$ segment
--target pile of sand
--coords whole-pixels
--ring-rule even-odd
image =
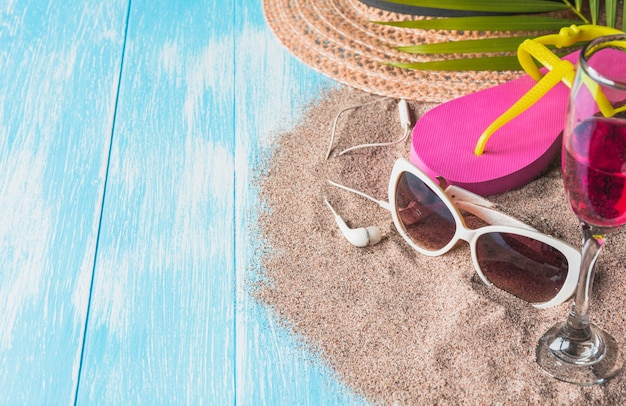
[[[273,309],[276,316],[329,365],[346,384],[375,404],[581,404],[600,403],[615,404],[626,397],[626,388],[621,378],[585,389],[549,378],[535,363],[535,347],[542,334],[555,323],[564,320],[570,302],[541,311],[497,289],[484,286],[474,272],[468,244],[463,243],[444,256],[430,258],[413,251],[397,233],[389,213],[372,202],[328,185],[325,180],[331,179],[385,200],[390,171],[397,156],[408,157],[409,142],[394,147],[367,149],[337,157],[337,151],[356,144],[394,139],[401,135],[395,100],[383,100],[344,114],[339,121],[335,149],[328,160],[324,160],[333,119],[343,108],[368,102],[378,98],[353,89],[343,88],[331,91],[309,107],[302,122],[288,132],[276,135],[274,148],[256,180],[266,210],[259,214],[260,229],[267,242],[267,254],[260,258],[264,282],[254,287],[254,296]],[[577,221],[565,202],[558,156],[544,176],[519,190],[489,198],[501,209],[544,232],[578,246],[581,237]],[[592,318],[623,344],[626,331],[624,318],[626,235],[622,232],[611,235],[598,263],[591,312]],[[382,243],[368,248],[354,248],[342,237],[324,200],[328,199],[351,227],[380,225],[384,236]],[[410,103],[414,120],[434,105],[414,103]]]

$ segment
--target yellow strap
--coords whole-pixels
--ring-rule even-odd
[[[604,117],[611,117],[618,113],[626,111],[626,105],[616,108],[613,107],[611,103],[606,97],[606,96],[602,91],[600,85],[595,81],[588,77],[589,76],[583,75],[583,82],[589,90],[592,96],[596,102],[598,106],[600,111]]]
[[[605,35],[619,34],[624,32],[612,28],[593,25],[573,26],[561,28],[558,34],[550,34],[530,40],[525,40],[518,49],[518,58],[522,67],[528,75],[539,82],[491,124],[480,137],[474,151],[475,155],[482,155],[488,140],[496,131],[528,109],[557,84],[561,81],[566,85],[571,88],[573,84],[575,73],[575,66],[568,61],[560,59],[544,45],[552,44],[559,48],[570,46],[578,42],[589,41],[597,37]],[[603,114],[613,113],[626,110],[626,105],[615,111],[602,92],[597,84],[585,83],[593,94]],[[548,73],[543,75],[535,63],[535,59],[548,69]]]
[[[551,71],[562,65],[561,72],[566,73],[575,72],[575,66],[570,62],[566,60],[562,60],[543,44],[533,40],[526,40],[518,47],[518,59],[523,69],[534,79],[540,82],[544,76],[534,62],[533,57],[539,61],[550,71]],[[574,74],[570,77],[565,78],[564,83],[571,88]]]
[[[482,155],[488,140],[495,132],[507,123],[524,112],[538,101],[557,84],[562,81],[570,88],[574,79],[575,71],[575,66],[567,60],[561,60],[555,55],[544,45],[532,40],[527,40],[519,46],[526,52],[518,54],[520,58],[520,62],[525,69],[532,77],[536,79],[535,74],[539,75],[539,82],[534,86],[493,122],[489,126],[480,137],[474,151],[475,155]],[[545,76],[541,75],[535,64],[531,58],[532,54],[545,65],[549,70]],[[527,70],[524,64],[535,68],[536,72],[531,69]]]
[[[572,25],[568,27],[564,27],[560,29],[559,33],[555,34],[550,34],[538,37],[533,40],[548,45],[554,45],[558,48],[568,47],[578,42],[587,42],[601,36],[620,34],[624,32],[613,28],[589,24],[580,26]]]
[[[582,75],[582,84],[586,85],[604,117],[611,117],[618,113],[626,111],[626,105],[616,108],[614,108],[610,101],[607,99],[606,95],[602,92],[601,87],[598,83],[586,75]],[[626,49],[626,41],[611,41],[598,46],[598,48],[602,48],[613,47],[622,49]]]

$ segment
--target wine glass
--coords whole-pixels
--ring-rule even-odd
[[[590,385],[604,382],[620,373],[623,365],[624,357],[615,339],[609,334],[590,322],[589,311],[595,264],[607,235],[626,223],[626,112],[626,34],[599,38],[587,44],[581,52],[570,96],[563,141],[562,160],[563,181],[568,200],[573,211],[581,223],[583,238],[581,269],[575,296],[566,321],[553,326],[539,341],[536,353],[538,364],[555,378],[580,385]]]

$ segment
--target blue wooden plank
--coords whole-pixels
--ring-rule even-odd
[[[219,1],[151,1],[137,0],[132,2],[118,109],[114,134],[85,350],[78,399],[81,404],[234,404],[234,241],[233,34],[233,5]]]
[[[32,0],[0,4],[0,150],[0,404],[69,404],[74,399],[94,256],[106,165],[120,64],[127,7],[124,1],[111,2],[87,1],[79,3]]]
[[[237,132],[236,157],[237,230],[253,230],[254,219],[247,216],[260,204],[258,196],[250,188],[249,174],[260,169],[262,151],[271,147],[271,140],[280,130],[284,131],[303,119],[304,108],[320,95],[321,91],[336,84],[303,65],[289,54],[277,41],[263,19],[261,1],[240,0],[237,4],[239,17],[235,31],[237,47],[236,60],[236,121],[241,126]],[[269,309],[251,298],[249,292],[250,283],[258,277],[250,237],[247,232],[238,232],[237,237],[237,401],[243,405],[332,405],[367,404],[362,398],[334,379],[333,374],[292,335],[281,326]]]
[[[252,301],[245,290],[246,271],[253,252],[246,239],[248,232],[247,214],[257,200],[249,191],[248,174],[264,141],[285,116],[295,117],[320,87],[329,84],[285,54],[262,22],[260,2],[235,4],[217,2],[132,2],[126,52],[107,186],[78,400],[82,403],[153,404],[346,404],[356,399],[318,364],[309,362],[309,355],[269,318],[266,309]]]

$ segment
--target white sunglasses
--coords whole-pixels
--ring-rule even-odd
[[[451,185],[444,190],[433,180],[408,160],[401,158],[396,161],[390,177],[388,190],[389,202],[382,201],[361,192],[331,181],[332,185],[368,198],[391,212],[395,226],[402,237],[416,250],[424,255],[437,256],[446,253],[461,239],[470,244],[473,263],[478,275],[485,284],[495,286],[528,302],[538,308],[548,308],[562,303],[571,297],[577,285],[581,259],[580,251],[567,243],[542,233],[516,219],[495,210],[493,203],[467,190]],[[460,210],[470,213],[489,224],[475,229],[469,228]]]

